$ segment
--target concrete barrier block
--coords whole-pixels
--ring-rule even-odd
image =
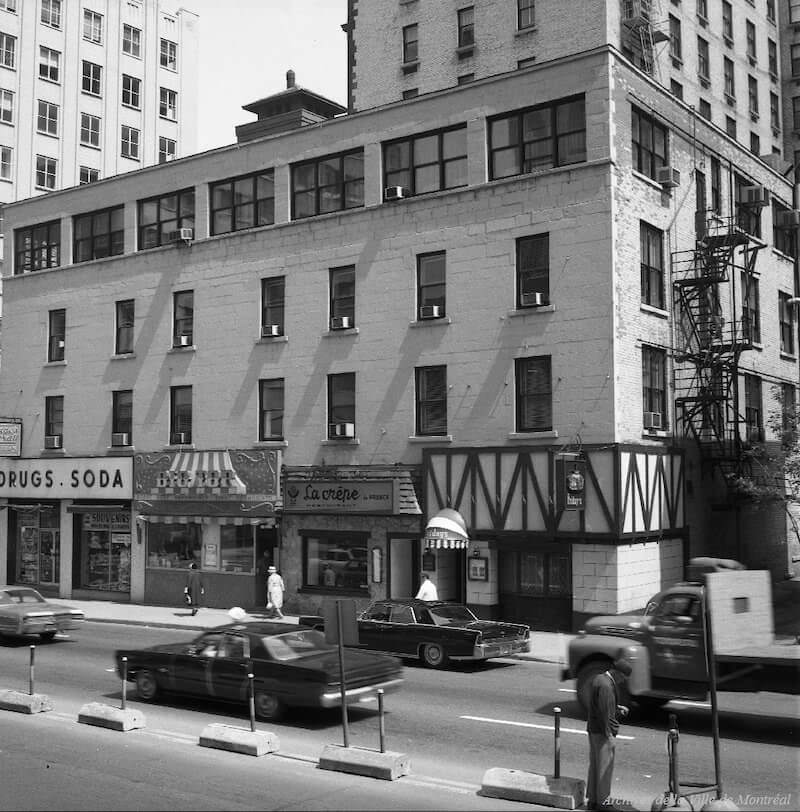
[[[255,756],[261,756],[279,750],[279,740],[276,735],[268,731],[254,731],[217,723],[213,723],[206,726],[201,733],[199,741],[200,746],[215,748]]]
[[[517,770],[501,768],[490,768],[484,775],[480,792],[482,796],[499,798],[557,808],[575,810],[583,804],[585,792],[585,782],[580,779],[543,775]]]
[[[0,689],[0,709],[29,714],[33,714],[53,710],[53,706],[50,699],[47,695],[35,693],[33,694],[28,694],[12,690]]]
[[[327,745],[324,749],[319,761],[319,768],[324,769],[362,775],[392,781],[410,773],[410,759],[408,755],[400,753],[387,751],[382,753],[374,750],[334,745]]]
[[[146,727],[144,714],[139,711],[131,709],[122,709],[99,703],[88,703],[79,710],[78,719],[79,723],[94,725],[125,732],[134,729]]]

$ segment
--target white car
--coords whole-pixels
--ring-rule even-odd
[[[44,640],[52,640],[57,633],[73,630],[85,619],[84,611],[49,602],[35,589],[25,586],[0,586],[0,634],[19,636],[38,635]]]

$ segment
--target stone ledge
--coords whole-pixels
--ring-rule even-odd
[[[491,797],[536,804],[563,809],[576,810],[584,804],[585,784],[584,780],[565,777],[556,778],[550,775],[543,775],[517,770],[501,768],[490,768],[484,775],[479,795],[486,797]]]
[[[338,771],[386,780],[394,780],[410,773],[410,758],[405,754],[394,752],[381,752],[372,750],[334,745],[327,745],[323,751],[319,761],[319,769]]]
[[[208,747],[260,757],[268,753],[279,751],[279,741],[276,735],[267,731],[255,731],[217,723],[213,723],[206,726],[201,733],[199,741],[200,746]]]
[[[139,711],[130,709],[125,710],[100,703],[93,702],[85,705],[79,710],[78,719],[79,723],[103,727],[124,732],[146,727],[144,714]]]
[[[5,710],[22,713],[31,714],[53,710],[53,706],[49,696],[35,693],[29,694],[7,689],[0,689],[0,710]]]

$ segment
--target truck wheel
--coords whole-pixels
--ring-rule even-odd
[[[591,684],[595,677],[610,668],[612,664],[610,660],[593,660],[580,667],[578,672],[576,685],[578,701],[585,714],[588,714],[590,699]]]

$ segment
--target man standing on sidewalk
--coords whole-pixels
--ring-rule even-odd
[[[587,810],[600,810],[613,808],[613,800],[611,796],[615,754],[615,741],[621,721],[628,715],[628,708],[619,704],[618,691],[632,671],[630,664],[624,659],[620,658],[613,663],[611,668],[595,676],[591,684],[590,700],[588,712],[587,729],[590,747],[590,759],[587,783]]]
[[[285,587],[284,582],[274,565],[270,565],[268,569],[269,575],[267,581],[267,610],[271,610],[275,612],[281,620],[284,616],[282,612],[283,598]]]

